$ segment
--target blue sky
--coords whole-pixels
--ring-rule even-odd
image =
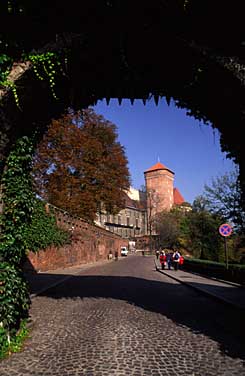
[[[144,171],[156,163],[157,163],[159,158],[161,162],[175,173],[174,186],[178,188],[186,201],[192,203],[195,198],[203,192],[204,184],[211,185],[211,179],[224,174],[229,171],[234,170],[235,166],[231,160],[226,158],[226,154],[221,152],[218,131],[209,126],[202,124],[193,118],[186,115],[186,111],[178,109],[172,102],[169,107],[163,97],[157,107],[153,100],[148,101],[145,106],[140,100],[135,101],[133,107],[129,100],[124,99],[120,107],[117,100],[111,100],[109,106],[106,104],[105,100],[99,101],[97,105],[93,107],[95,112],[102,115],[116,125],[118,130],[118,140],[124,146],[129,163],[129,168],[131,176],[132,186],[138,189],[144,184]]]

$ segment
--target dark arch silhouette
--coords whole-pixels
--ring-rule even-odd
[[[1,1],[2,24],[11,29],[12,33],[1,33],[6,52],[12,54],[16,63],[11,73],[19,93],[21,110],[17,108],[11,91],[4,89],[0,91],[2,105],[0,109],[1,124],[0,153],[3,160],[17,137],[30,133],[37,128],[42,132],[51,119],[60,115],[70,106],[76,109],[93,105],[99,99],[118,98],[120,104],[122,98],[141,99],[145,102],[149,97],[153,96],[157,104],[160,97],[165,97],[168,103],[171,97],[177,106],[187,109],[189,114],[209,122],[221,132],[221,148],[240,165],[240,180],[245,194],[245,153],[242,147],[242,132],[244,121],[245,100],[244,73],[244,46],[242,1],[238,1],[234,6],[224,2],[208,0],[199,2],[174,0],[170,1],[155,0],[150,2],[146,0],[95,0],[85,1],[80,4],[73,0],[68,3],[62,0],[51,3],[47,0],[39,1],[22,0],[21,4],[17,1]],[[24,63],[20,62],[21,53],[34,51],[40,52],[53,51],[61,55],[62,68],[56,78],[56,89],[58,100],[53,98],[47,81],[38,81],[29,62]],[[233,28],[228,27],[233,22]]]

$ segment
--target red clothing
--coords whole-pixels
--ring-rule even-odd
[[[182,265],[183,265],[184,261],[184,257],[182,256],[180,256],[179,260],[179,264]]]
[[[166,262],[166,255],[163,255],[161,253],[159,259],[161,264],[165,262]]]

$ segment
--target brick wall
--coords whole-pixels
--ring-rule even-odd
[[[167,170],[157,170],[155,171],[150,171],[146,173],[145,172],[146,189],[148,193],[147,198],[147,203],[148,209],[152,204],[152,216],[161,211],[165,210],[169,211],[173,205],[173,188],[174,174]],[[150,191],[153,197],[151,197],[152,203],[149,202],[150,198]]]
[[[101,260],[106,259],[110,250],[113,254],[117,250],[119,251],[121,246],[128,246],[128,240],[116,235],[97,226],[94,226],[84,221],[80,218],[71,216],[67,213],[52,207],[52,210],[54,210],[58,226],[71,231],[71,243],[58,248],[58,247],[51,246],[36,253],[30,252],[28,255],[29,263],[26,264],[38,271],[46,271],[94,262]],[[47,207],[47,211],[49,211],[49,207]]]

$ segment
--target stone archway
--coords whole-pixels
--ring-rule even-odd
[[[187,109],[187,113],[195,117],[209,122],[221,132],[221,148],[240,165],[240,180],[245,194],[245,157],[241,142],[245,110],[244,61],[242,25],[242,5],[230,6],[222,3],[222,14],[219,4],[215,4],[210,0],[195,5],[192,1],[145,1],[116,0],[104,1],[92,0],[83,3],[81,12],[74,1],[69,2],[59,1],[55,8],[50,6],[48,1],[36,2],[26,1],[11,1],[12,7],[1,5],[6,23],[14,28],[13,21],[22,28],[11,35],[1,33],[1,39],[7,43],[6,52],[12,53],[15,62],[8,79],[15,83],[20,100],[21,111],[16,105],[11,90],[3,88],[0,92],[2,105],[0,109],[1,126],[0,145],[0,154],[3,162],[10,149],[12,144],[19,136],[29,134],[37,128],[42,132],[52,118],[58,116],[70,106],[77,109],[93,104],[99,99],[118,98],[120,104],[121,98],[141,99],[145,102],[152,95],[156,102],[163,96],[169,102],[171,97],[179,107]],[[40,82],[33,73],[33,64],[29,61],[20,61],[21,51],[28,53],[33,51],[37,53],[54,52],[59,56],[61,66],[56,76],[56,91],[58,100],[51,95],[48,79]],[[227,27],[231,19],[236,20],[236,25],[232,30]],[[73,30],[75,25],[76,32],[57,32],[57,30]],[[43,29],[39,25],[47,25]]]

